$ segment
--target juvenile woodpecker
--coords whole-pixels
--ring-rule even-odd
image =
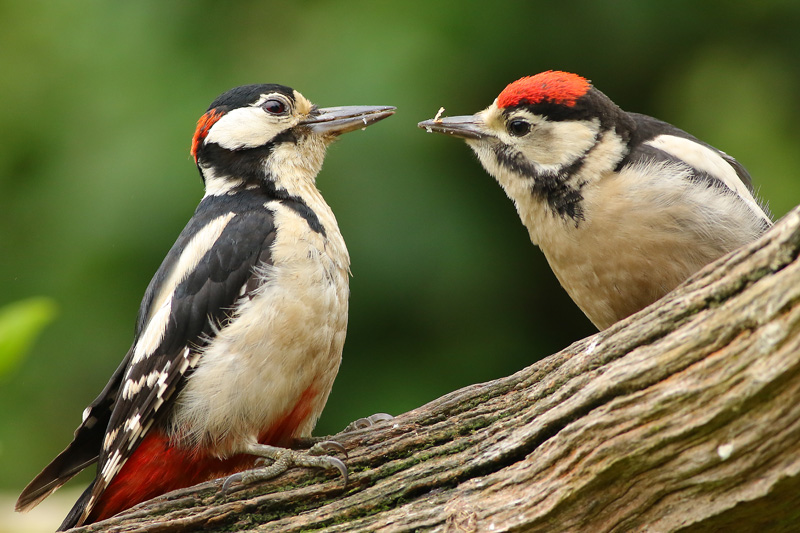
[[[393,106],[318,108],[295,90],[275,83],[237,87],[219,96],[198,122],[190,150],[205,185],[205,196],[149,284],[140,307],[132,346],[102,392],[86,410],[71,444],[24,489],[15,509],[30,509],[86,467],[97,461],[97,475],[60,526],[60,530],[101,520],[157,495],[253,467],[258,457],[275,461],[264,473],[271,476],[291,465],[346,469],[339,459],[322,455],[310,455],[282,448],[298,437],[309,436],[325,404],[340,364],[348,316],[349,256],[335,217],[314,184],[328,145],[340,134],[363,128],[393,114]]]
[[[735,159],[673,126],[643,114],[624,112],[585,78],[568,72],[548,71],[510,83],[488,108],[473,115],[431,119],[418,124],[423,129],[463,138],[513,201],[533,243],[541,248],[560,283],[589,319],[601,330],[657,300],[703,266],[764,233],[772,224],[770,216],[754,197],[749,174]]]

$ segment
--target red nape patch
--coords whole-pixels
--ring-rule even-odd
[[[572,73],[550,70],[532,76],[524,77],[508,85],[500,94],[497,99],[498,107],[505,108],[523,104],[533,105],[541,103],[550,103],[559,105],[574,106],[578,99],[587,93],[591,87],[589,80]]]
[[[210,128],[216,122],[224,115],[224,112],[216,109],[212,109],[203,115],[198,121],[195,133],[192,140],[191,151],[192,156],[197,162],[197,151],[200,145],[207,135]]]

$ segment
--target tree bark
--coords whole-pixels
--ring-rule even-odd
[[[219,480],[162,496],[104,522],[73,531],[324,531],[329,532],[430,530],[435,531],[629,532],[800,531],[800,260],[800,209],[794,210],[760,240],[710,265],[656,304],[509,377],[461,389],[372,428],[336,435],[349,452],[350,481],[345,489],[338,474],[295,469],[276,479],[221,495]]]

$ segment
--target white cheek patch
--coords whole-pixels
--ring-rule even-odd
[[[531,161],[551,170],[557,170],[574,162],[590,150],[596,141],[599,125],[596,121],[571,121],[551,122],[542,120],[517,144],[517,148]]]
[[[228,150],[234,150],[257,147],[265,145],[275,136],[292,125],[290,117],[286,117],[282,120],[267,115],[265,111],[259,107],[244,107],[231,110],[220,118],[210,129],[205,139],[205,143],[215,143]]]
[[[600,127],[599,121],[550,121],[526,112],[519,112],[509,116],[508,121],[518,118],[528,121],[531,125],[531,131],[523,137],[512,136],[506,131],[503,121],[484,111],[484,118],[492,121],[489,129],[502,143],[511,146],[520,153],[541,173],[557,173],[583,156],[595,145]]]
[[[770,221],[750,192],[738,176],[733,167],[729,164],[714,150],[688,139],[671,135],[661,135],[645,143],[686,162],[690,166],[719,180],[738,195],[748,206],[752,211],[767,221]]]

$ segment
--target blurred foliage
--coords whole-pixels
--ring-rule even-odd
[[[623,108],[664,118],[737,157],[748,169],[777,217],[800,201],[799,163],[800,3],[787,1],[559,2],[406,1],[401,3],[312,1],[274,2],[32,0],[1,3],[0,61],[4,71],[0,81],[0,185],[1,305],[41,294],[54,298],[61,311],[13,377],[0,385],[0,478],[7,489],[18,490],[67,444],[85,406],[98,394],[130,345],[138,303],[149,280],[202,195],[202,185],[187,152],[195,122],[218,93],[244,83],[277,82],[294,86],[319,105],[396,104],[398,114],[363,133],[351,133],[331,148],[318,184],[336,213],[352,255],[353,270],[350,324],[342,368],[316,433],[329,435],[359,417],[381,411],[400,413],[464,385],[507,375],[593,332],[593,328],[561,290],[540,252],[532,246],[510,202],[462,143],[415,128],[444,105],[448,114],[468,114],[488,105],[509,81],[553,67],[584,74]]]
[[[56,306],[54,301],[48,298],[35,297],[5,305],[0,310],[0,378],[2,378],[14,369],[28,352],[37,336],[43,328],[55,318],[56,312]]]

